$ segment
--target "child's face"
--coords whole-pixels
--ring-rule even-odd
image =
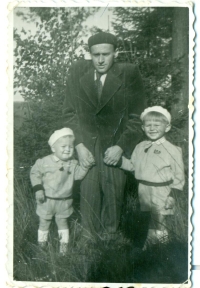
[[[150,140],[155,141],[161,138],[165,135],[165,133],[169,131],[171,127],[170,124],[169,124],[164,121],[157,119],[147,119],[149,120],[145,120],[143,125],[142,128],[146,135]]]
[[[69,138],[70,137],[62,137],[58,139],[52,147],[52,152],[54,152],[54,155],[58,157],[60,160],[65,161],[69,160],[72,156],[74,152],[74,140]]]

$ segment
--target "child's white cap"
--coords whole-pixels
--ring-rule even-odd
[[[69,128],[62,128],[62,129],[54,131],[54,132],[50,137],[48,141],[48,144],[51,146],[60,138],[64,136],[70,136],[68,135],[74,136],[74,135],[73,131]]]
[[[140,117],[141,120],[143,120],[147,113],[152,112],[158,112],[165,116],[170,124],[171,120],[171,116],[169,112],[167,111],[168,110],[160,106],[152,106],[154,107],[149,107],[144,110]]]

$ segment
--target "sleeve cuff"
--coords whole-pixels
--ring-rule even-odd
[[[38,184],[34,186],[33,185],[33,189],[32,187],[34,193],[35,193],[40,190],[43,190],[44,192],[44,188],[42,184]]]
[[[116,165],[116,167],[121,167],[122,165],[122,157],[121,157]]]

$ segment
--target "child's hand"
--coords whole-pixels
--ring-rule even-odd
[[[37,204],[41,204],[44,203],[45,199],[45,195],[43,190],[40,190],[35,193],[36,195],[36,200]]]
[[[95,165],[95,161],[92,155],[89,157],[89,164],[87,166],[88,169]]]
[[[169,196],[167,199],[166,203],[165,204],[165,209],[173,209],[175,205],[175,201],[173,197]]]
[[[85,167],[88,169],[89,169],[95,165],[95,162],[94,161],[90,163]]]

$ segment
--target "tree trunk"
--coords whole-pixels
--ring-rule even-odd
[[[172,111],[171,110],[172,115],[177,116],[178,114],[182,114],[183,111],[187,109],[188,105],[189,97],[189,8],[174,8],[173,16],[172,37],[172,60],[180,59],[180,69],[182,80],[180,91],[174,96],[178,99],[177,103],[173,104]],[[176,74],[172,76],[176,78]],[[176,71],[176,73],[180,71]]]

